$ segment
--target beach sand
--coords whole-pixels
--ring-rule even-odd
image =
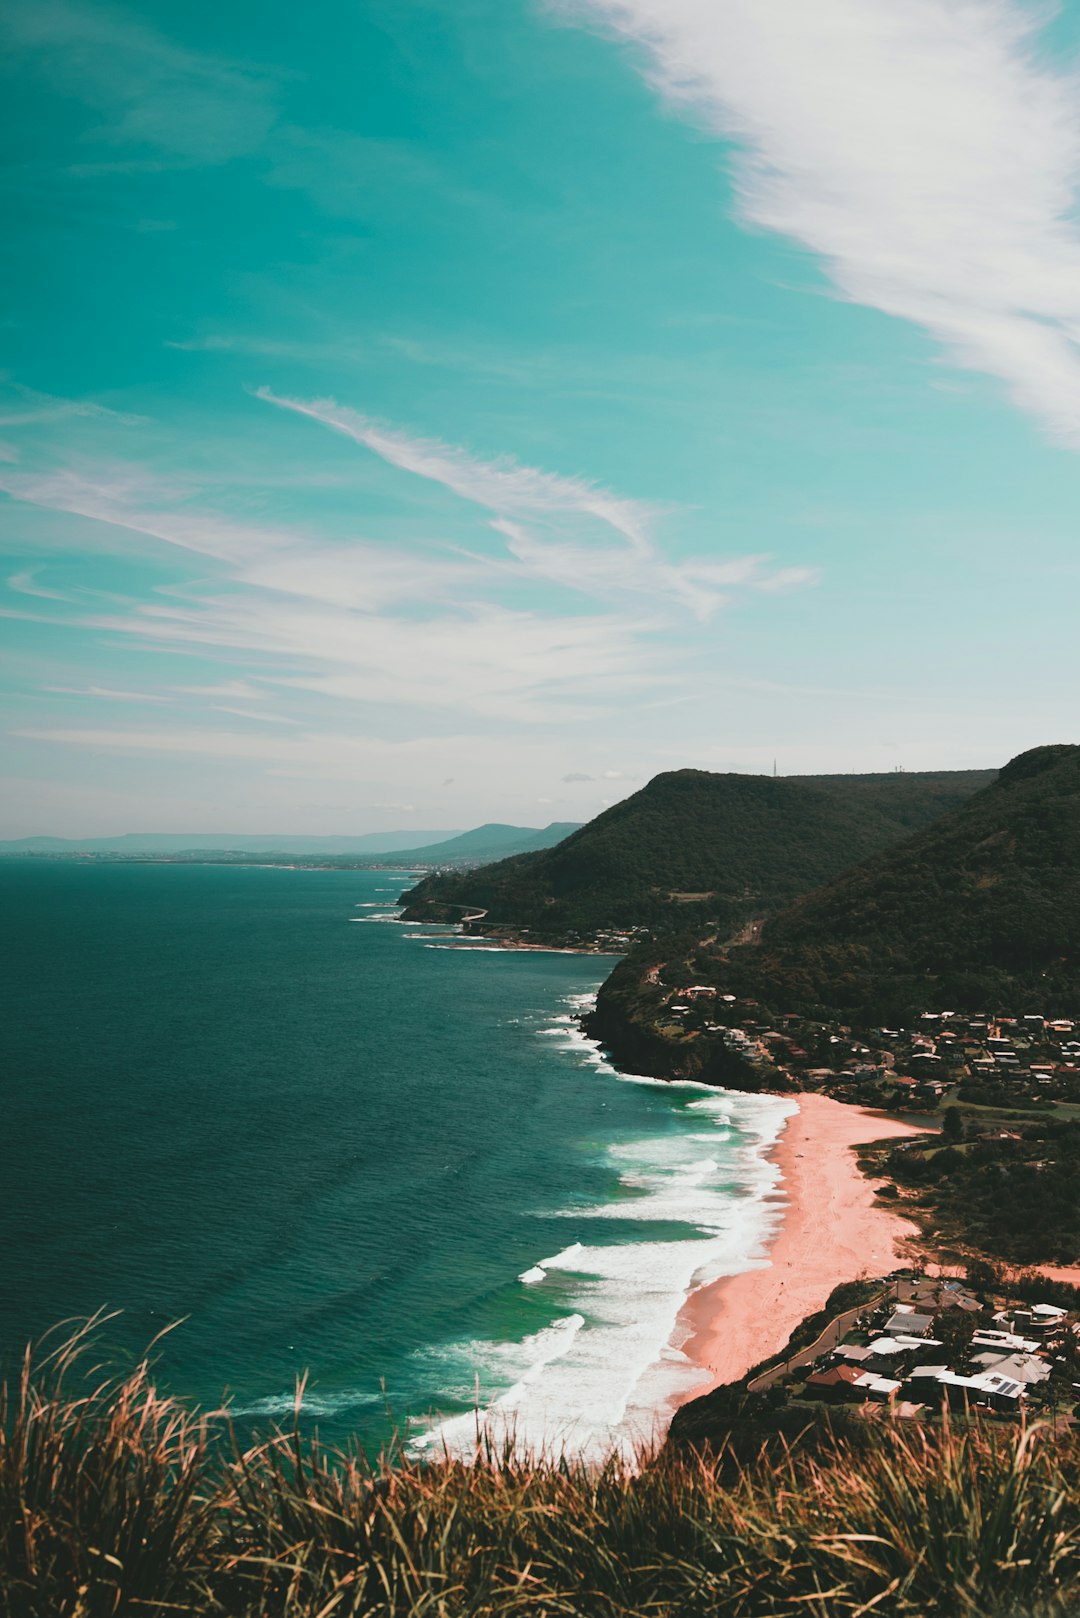
[[[799,1110],[788,1121],[772,1156],[782,1170],[782,1191],[786,1205],[783,1222],[768,1252],[768,1264],[701,1288],[690,1295],[680,1315],[675,1339],[685,1355],[702,1370],[703,1380],[681,1397],[680,1404],[743,1376],[750,1368],[784,1347],[797,1323],[823,1306],[834,1286],[864,1276],[883,1275],[902,1264],[902,1244],[919,1231],[875,1195],[874,1184],[858,1170],[854,1145],[925,1132],[919,1126],[811,1092],[798,1096]]]

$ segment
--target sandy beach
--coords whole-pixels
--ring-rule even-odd
[[[682,1403],[741,1376],[786,1343],[797,1323],[823,1305],[832,1289],[843,1281],[886,1273],[902,1262],[902,1244],[918,1230],[875,1196],[874,1183],[860,1173],[853,1148],[858,1144],[924,1132],[918,1126],[811,1092],[798,1096],[799,1111],[790,1118],[772,1155],[783,1173],[784,1219],[762,1267],[722,1279],[691,1294],[679,1317],[676,1339],[689,1359],[702,1368],[702,1382],[684,1395]]]

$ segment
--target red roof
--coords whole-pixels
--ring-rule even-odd
[[[866,1373],[850,1365],[840,1365],[824,1372],[816,1373],[807,1378],[807,1386],[831,1387],[846,1383],[850,1385],[858,1383]]]

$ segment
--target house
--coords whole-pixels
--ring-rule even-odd
[[[943,1366],[927,1366],[912,1371],[906,1381],[917,1390],[917,1397],[928,1398],[932,1388],[936,1386],[940,1397],[951,1406],[960,1408],[983,1405],[993,1409],[1011,1412],[1017,1411],[1026,1397],[1026,1389],[1019,1381],[994,1371],[984,1371],[971,1376],[963,1376]]]
[[[808,1396],[822,1398],[831,1402],[841,1402],[870,1399],[884,1401],[894,1398],[903,1385],[900,1381],[844,1364],[810,1375],[805,1382]]]
[[[889,1319],[885,1322],[883,1329],[886,1334],[922,1338],[926,1337],[933,1324],[932,1315],[917,1313],[912,1306],[900,1304]]]
[[[1052,1367],[1037,1355],[1025,1354],[999,1355],[993,1350],[986,1350],[972,1355],[974,1362],[984,1371],[992,1371],[1028,1386],[1040,1383],[1050,1378]]]
[[[934,1358],[936,1353],[943,1346],[941,1341],[933,1338],[899,1333],[878,1339],[871,1345],[879,1357],[890,1358],[898,1354],[909,1354],[915,1363]]]
[[[807,1396],[821,1398],[833,1403],[860,1397],[857,1390],[866,1374],[854,1366],[843,1364],[831,1368],[823,1372],[812,1373],[806,1380]]]
[[[972,1339],[972,1350],[996,1349],[1002,1353],[1030,1353],[1036,1351],[1039,1345],[1037,1340],[1023,1338],[1012,1332],[995,1329],[985,1328],[975,1332]]]
[[[896,1397],[903,1385],[901,1381],[866,1372],[856,1386],[867,1397],[876,1401],[888,1401]]]
[[[1057,1306],[1040,1304],[1029,1308],[1018,1308],[1000,1311],[993,1317],[997,1328],[1005,1335],[1016,1335],[1018,1342],[1023,1334],[1041,1340],[1047,1333],[1062,1325],[1067,1320],[1067,1311]]]
[[[982,1306],[976,1297],[954,1281],[945,1283],[944,1289],[935,1295],[935,1308],[937,1312],[947,1309],[956,1308],[969,1313],[981,1313]]]
[[[1026,1390],[1020,1382],[994,1371],[986,1371],[967,1377],[949,1371],[937,1379],[950,1405],[961,1407],[973,1404],[985,1404],[994,1409],[1006,1411],[1017,1411],[1026,1396]]]

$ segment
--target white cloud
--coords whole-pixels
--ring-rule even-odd
[[[268,590],[374,611],[404,600],[443,598],[456,588],[466,589],[491,576],[492,563],[447,552],[404,552],[358,538],[332,545],[317,541],[310,533],[271,525],[239,522],[208,509],[192,509],[194,488],[159,477],[134,466],[101,462],[91,467],[68,466],[47,470],[0,470],[0,489],[18,500],[101,522],[232,566],[239,581]],[[26,573],[13,576],[21,582],[32,575]]]
[[[1076,215],[1080,159],[1080,96],[1075,73],[1054,70],[1039,61],[1037,27],[1049,13],[1009,0],[611,0],[564,0],[559,9],[606,26],[640,49],[646,76],[673,107],[742,147],[734,177],[746,221],[794,240],[820,257],[841,295],[921,326],[960,364],[996,377],[1057,436],[1080,445],[1080,235]]]
[[[249,681],[239,679],[223,681],[215,684],[187,686],[180,686],[175,689],[182,693],[203,696],[250,701],[263,699],[267,693]]]
[[[505,539],[511,556],[533,577],[606,600],[618,595],[637,596],[653,602],[666,597],[703,620],[727,600],[726,589],[735,586],[772,589],[813,581],[813,569],[789,569],[769,575],[765,556],[745,556],[716,560],[696,558],[674,564],[664,559],[650,537],[650,528],[660,509],[626,498],[582,480],[527,466],[508,458],[486,462],[442,441],[420,438],[374,423],[371,419],[332,400],[303,401],[281,398],[263,387],[257,397],[309,417],[355,440],[398,468],[436,483],[495,514],[491,527]],[[469,555],[474,565],[482,565],[480,557]],[[612,531],[622,543],[611,544]],[[528,528],[520,519],[532,518]]]
[[[169,485],[132,467],[102,465],[84,472],[67,467],[49,471],[0,471],[0,490],[29,503],[77,515],[151,537],[186,550],[238,564],[264,556],[269,550],[288,544],[292,536],[270,528],[234,523],[211,512],[195,513],[185,509],[170,510],[163,504],[170,498],[179,504],[190,491]],[[148,498],[156,502],[152,509],[143,504]]]
[[[715,561],[699,558],[683,562],[668,562],[651,547],[646,550],[618,551],[612,547],[541,538],[518,524],[499,518],[491,525],[506,538],[510,553],[533,574],[557,584],[607,599],[625,594],[653,600],[668,598],[703,621],[729,600],[731,590],[737,587],[774,590],[815,581],[815,569],[787,569],[769,574],[766,556],[744,556]]]
[[[48,600],[63,601],[70,601],[74,598],[61,592],[49,589],[36,582],[37,569],[28,569],[10,575],[6,581],[9,588],[18,593]]]
[[[450,712],[518,724],[562,724],[604,718],[631,694],[642,705],[686,688],[687,678],[676,673],[682,648],[670,632],[688,613],[703,621],[736,590],[776,589],[808,578],[802,570],[771,570],[762,556],[669,560],[649,536],[650,507],[584,481],[505,460],[482,461],[457,448],[382,428],[368,430],[356,413],[285,401],[285,406],[345,432],[413,475],[437,481],[483,509],[476,515],[490,550],[494,531],[504,544],[492,555],[430,542],[394,546],[354,537],[326,537],[215,512],[190,473],[171,479],[103,456],[67,464],[0,469],[0,488],[19,499],[107,525],[118,533],[101,532],[101,544],[124,550],[129,533],[200,559],[195,581],[160,584],[138,599],[78,593],[79,614],[66,620],[70,629],[104,631],[150,650],[221,654],[228,668],[211,684],[173,688],[186,696],[216,699],[224,711],[271,724],[300,724],[323,702]],[[252,711],[268,685],[304,694],[282,714]],[[14,576],[13,587],[41,594],[29,570]],[[238,664],[260,684],[228,678]],[[568,593],[592,598],[585,611]]]
[[[143,604],[130,613],[83,618],[82,625],[175,647],[210,647],[260,658],[270,671],[261,676],[266,683],[344,702],[416,706],[531,722],[582,720],[597,717],[615,695],[664,685],[670,677],[642,637],[647,626],[609,616],[547,617],[480,604],[457,613],[408,617],[361,615],[327,605],[245,593],[204,599],[190,604]]]
[[[576,514],[592,517],[621,534],[634,548],[645,549],[648,544],[648,527],[656,511],[642,502],[625,499],[580,478],[561,476],[522,464],[509,457],[487,462],[443,441],[414,437],[377,423],[370,418],[331,399],[305,401],[277,396],[267,388],[260,388],[256,396],[270,403],[312,418],[362,444],[392,465],[442,485],[462,498],[500,514],[531,513],[553,516]]]

